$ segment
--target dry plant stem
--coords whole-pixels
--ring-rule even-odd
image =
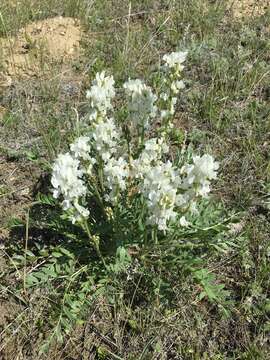
[[[130,29],[130,25],[131,9],[131,1],[129,4],[129,11],[127,17],[128,15],[127,24],[127,33],[125,45],[124,52],[126,56],[128,52],[129,42]]]
[[[27,210],[26,221],[26,225],[25,242],[25,258],[24,265],[23,282],[23,290],[25,295],[26,293],[26,259],[28,246],[29,230],[29,209]]]
[[[79,124],[80,126],[79,114],[76,108],[72,107],[72,111],[73,109],[76,115],[76,122],[75,129],[78,137],[80,135],[80,131]]]
[[[6,28],[5,22],[3,18],[2,12],[0,10],[0,19],[2,24],[4,28],[5,34],[7,36],[9,47],[9,51],[11,55],[13,62],[12,60],[13,71],[14,69],[14,57],[13,46],[9,36],[8,37],[8,32]]]

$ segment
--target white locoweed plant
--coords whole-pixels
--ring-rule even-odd
[[[80,130],[80,135],[70,146],[70,151],[59,155],[53,164],[51,181],[53,188],[53,196],[59,199],[65,214],[72,223],[82,228],[104,262],[104,255],[101,249],[100,233],[97,227],[97,222],[104,223],[108,229],[107,236],[122,246],[131,233],[136,237],[136,227],[143,233],[142,242],[157,244],[160,237],[170,237],[171,230],[177,227],[193,227],[188,219],[190,214],[196,214],[196,205],[199,199],[208,196],[212,179],[216,179],[219,165],[210,154],[185,156],[185,147],[180,151],[182,159],[173,160],[170,149],[170,134],[172,130],[177,98],[185,85],[182,79],[182,72],[188,52],[174,52],[164,56],[158,95],[140,79],[129,80],[123,84],[123,89],[116,89],[113,76],[106,76],[105,72],[97,73],[94,81],[86,96],[90,105],[89,117]],[[124,93],[125,105],[119,110],[121,101],[115,101],[116,95]],[[134,243],[139,240],[134,238]]]

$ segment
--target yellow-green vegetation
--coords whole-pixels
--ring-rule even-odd
[[[270,13],[267,0],[254,2],[195,0],[61,0],[2,0],[0,6],[0,359],[128,359],[132,360],[157,359],[265,359],[269,358],[270,306],[269,286],[270,226]],[[85,95],[97,72],[106,70],[106,74],[114,76],[116,89],[129,79],[141,78],[155,90],[160,86],[159,73],[163,55],[178,50],[188,52],[183,73],[186,87],[180,92],[173,121],[174,129],[170,132],[171,156],[177,162],[182,150],[198,154],[211,153],[220,164],[211,199],[199,202],[197,215],[191,219],[194,226],[174,230],[172,237],[151,232],[148,242],[140,206],[128,209],[119,207],[119,221],[112,230],[109,221],[102,221],[113,216],[108,207],[103,215],[95,202],[91,204],[96,225],[92,242],[104,257],[105,265],[89,242],[86,229],[70,223],[58,203],[51,195],[51,165],[59,153],[64,153],[78,135],[78,121],[89,117],[89,103]],[[125,121],[121,93],[114,100],[120,121]],[[70,41],[68,49],[63,46],[68,37]],[[111,233],[120,235],[116,241]]]

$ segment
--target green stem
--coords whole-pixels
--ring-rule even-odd
[[[143,122],[141,132],[141,146],[145,146],[144,145],[145,131],[144,124]]]
[[[131,138],[130,131],[127,125],[123,127],[123,131],[124,133],[125,139],[127,143],[128,156],[129,166],[131,163],[131,146],[130,148],[131,142]]]
[[[104,266],[106,266],[105,260],[104,259],[101,253],[99,246],[99,244],[91,234],[90,231],[87,221],[85,221],[84,224],[88,237],[91,243],[93,244],[98,255],[102,261]]]
[[[102,160],[101,160],[98,167],[98,174],[101,187],[101,189],[103,193],[105,192],[103,178],[103,167],[104,165]]]
[[[105,218],[107,221],[107,216],[104,206],[101,196],[98,190],[96,185],[94,184],[93,188],[94,190],[94,194],[96,195],[96,199]]]

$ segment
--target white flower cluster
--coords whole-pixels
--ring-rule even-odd
[[[190,190],[194,191],[196,196],[203,196],[203,197],[207,196],[210,191],[210,180],[217,179],[217,171],[219,167],[219,163],[215,162],[212,156],[208,154],[206,154],[201,157],[199,156],[193,156],[193,164],[189,165],[184,165],[181,170],[181,173],[186,175],[183,182],[182,187],[185,190]]]
[[[184,213],[189,209],[195,210],[196,200],[199,196],[203,197],[207,196],[210,190],[210,180],[215,179],[217,175],[216,171],[219,165],[210,155],[206,154],[201,157],[195,155],[193,159],[193,164],[189,165],[184,165],[181,170],[175,168],[169,160],[165,163],[158,161],[156,166],[148,167],[144,174],[143,181],[140,186],[140,190],[146,199],[149,212],[149,217],[148,222],[152,225],[157,225],[158,229],[166,231],[168,227],[168,223],[176,220],[178,214]],[[189,225],[184,216],[180,216],[179,222],[182,227]]]
[[[165,63],[169,68],[173,68],[177,70],[178,71],[182,71],[184,68],[184,66],[182,65],[185,61],[188,53],[187,51],[183,52],[179,51],[180,52],[173,52],[169,54],[165,54],[163,57],[163,59]]]
[[[78,138],[77,138],[75,142],[69,146],[72,153],[74,153],[74,157],[76,158],[80,158],[84,160],[89,160],[90,158],[90,151],[91,147],[89,143],[90,142],[90,138],[86,136],[82,136]]]
[[[105,185],[111,192],[104,198],[108,201],[110,201],[114,204],[117,200],[117,195],[122,192],[126,189],[126,180],[129,175],[129,170],[128,163],[121,157],[117,158],[119,159],[112,158],[108,160],[104,167]]]
[[[152,138],[145,141],[144,148],[140,154],[139,158],[133,160],[131,165],[132,171],[131,169],[131,174],[134,178],[138,178],[143,179],[144,177],[154,165],[160,161],[163,155],[167,153],[169,149],[163,138],[157,139],[159,138]]]
[[[149,213],[148,224],[157,226],[159,230],[167,230],[168,222],[176,219],[177,213],[175,210],[175,206],[177,195],[177,184],[180,180],[175,171],[171,162],[169,162],[159,164],[153,167],[146,173],[140,188],[140,190],[146,199]]]
[[[173,94],[177,95],[180,91],[181,90],[185,88],[185,85],[183,81],[181,80],[176,80],[171,83],[171,89],[173,93]]]
[[[168,119],[175,114],[175,106],[177,102],[177,96],[181,90],[185,88],[185,84],[180,78],[181,72],[184,68],[183,62],[185,62],[188,52],[179,52],[174,52],[170,54],[163,55],[163,60],[165,63],[165,68],[168,74],[169,74],[168,78],[164,79],[165,84],[168,89],[161,94],[161,99],[166,103],[166,109],[161,109],[161,119]]]
[[[116,151],[120,136],[119,132],[115,125],[113,118],[100,118],[99,121],[93,122],[92,130],[90,135],[93,140],[93,145],[100,157],[105,161],[109,160],[113,153],[117,152]]]
[[[193,162],[179,167],[168,160],[169,147],[166,142],[167,137],[166,130],[158,137],[149,138],[149,133],[145,136],[145,130],[149,127],[150,119],[156,115],[157,111],[156,103],[157,99],[150,87],[140,80],[129,80],[123,85],[129,99],[128,108],[134,126],[138,128],[138,134],[144,137],[140,143],[130,137],[132,126],[128,123],[129,131],[125,132],[113,118],[108,116],[107,111],[112,108],[112,100],[115,95],[113,76],[105,76],[105,71],[97,74],[95,79],[87,95],[91,105],[91,123],[88,134],[78,137],[70,146],[70,153],[60,154],[54,163],[51,182],[54,188],[54,197],[63,199],[62,204],[63,209],[68,211],[73,222],[78,222],[89,217],[89,211],[85,205],[89,196],[97,193],[99,205],[104,201],[103,210],[109,206],[113,208],[118,202],[135,193],[144,199],[148,212],[148,218],[147,223],[165,232],[171,223],[177,221],[180,226],[189,226],[184,215],[187,211],[195,211],[197,198],[207,196],[210,190],[210,182],[217,177],[218,164],[211,155],[193,156]],[[166,79],[167,93],[163,88],[159,100],[165,106],[161,111],[161,117],[173,115],[178,93],[185,86],[179,75],[188,52],[179,52],[163,56],[166,66]]]
[[[74,222],[81,217],[88,217],[89,213],[88,209],[85,208],[79,204],[79,199],[84,198],[87,193],[87,188],[84,183],[82,179],[84,172],[80,167],[80,163],[78,159],[72,157],[70,153],[65,154],[60,154],[57,158],[53,166],[52,177],[51,182],[54,188],[53,197],[58,198],[61,194],[63,198],[62,206],[64,210],[72,210],[72,222]]]
[[[129,102],[128,106],[132,122],[135,126],[139,126],[141,128],[147,129],[149,126],[149,122],[150,118],[154,118],[158,108],[154,105],[157,99],[157,95],[154,95],[150,87],[145,85],[141,80],[137,79],[135,80],[130,80],[126,82],[123,86],[129,98]]]
[[[87,91],[86,96],[91,102],[92,112],[90,115],[90,119],[96,118],[98,111],[102,114],[106,114],[106,111],[112,107],[111,101],[115,94],[114,84],[114,80],[112,76],[105,76],[105,71],[100,72],[102,73],[97,73],[90,90]]]
[[[104,71],[100,73],[97,73],[92,85],[86,96],[90,100],[91,108],[90,120],[92,121],[89,137],[90,136],[93,147],[100,158],[105,162],[109,160],[116,150],[120,136],[119,132],[114,123],[114,119],[107,116],[107,110],[111,109],[112,107],[111,101],[115,95],[114,80],[112,76],[106,76]]]

